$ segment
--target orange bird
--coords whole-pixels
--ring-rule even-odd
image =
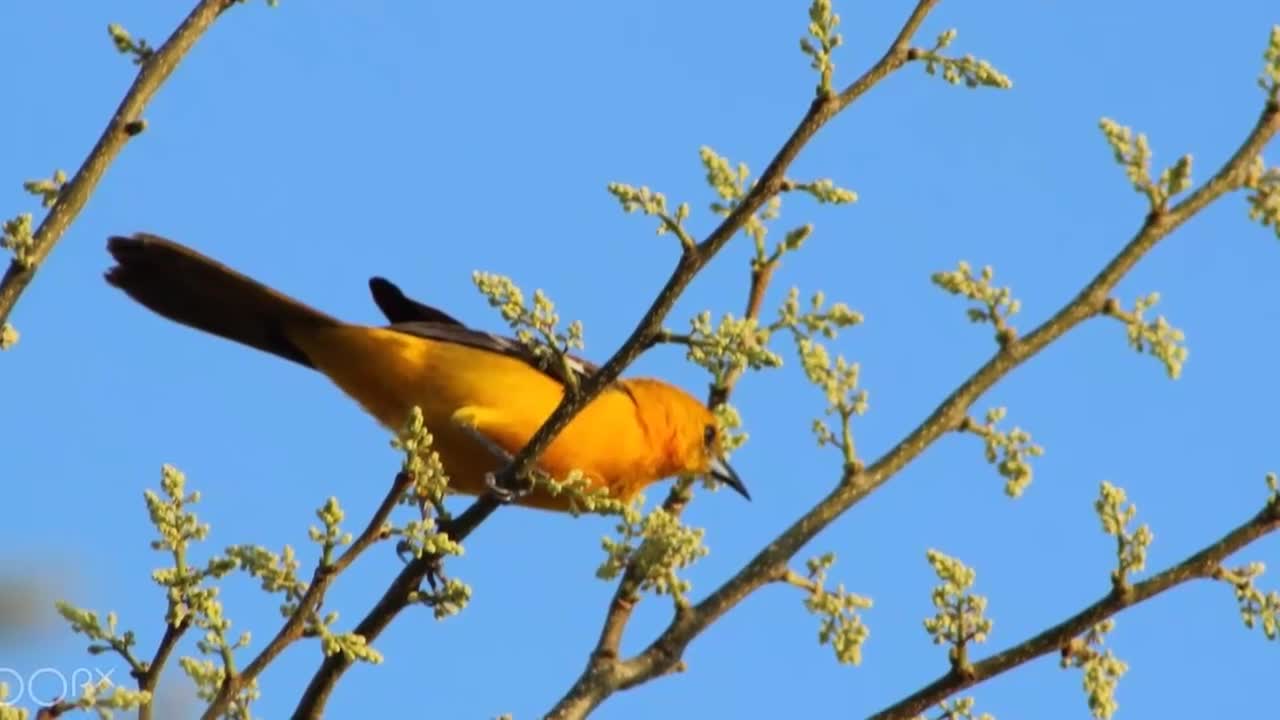
[[[391,324],[382,328],[346,323],[307,306],[186,247],[157,236],[140,233],[130,237],[110,237],[107,248],[118,264],[106,271],[107,281],[156,313],[180,323],[281,357],[321,372],[388,429],[399,430],[414,406],[420,407],[454,491],[477,496],[489,489],[488,479],[519,451],[562,399],[563,385],[552,371],[544,368],[520,342],[469,328],[442,311],[411,300],[386,279],[370,279],[372,296]],[[714,417],[700,401],[678,387],[657,379],[621,379],[604,390],[577,415],[538,459],[538,468],[559,480],[578,469],[593,488],[606,487],[611,497],[626,501],[651,483],[673,475],[710,475],[749,499],[745,486],[724,460]],[[537,489],[514,500],[519,504],[554,510],[567,510],[567,501]],[[596,371],[592,365],[574,357],[572,370],[584,376]]]

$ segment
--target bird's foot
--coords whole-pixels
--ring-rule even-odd
[[[426,572],[424,578],[433,592],[448,583],[448,579],[443,570],[444,565],[442,556],[433,554],[419,557],[409,542],[400,540],[396,547],[396,553],[404,563],[408,564],[420,559],[426,563]]]
[[[433,555],[428,558],[428,563],[425,579],[429,587],[434,592],[438,589],[447,585],[448,579],[444,572],[444,565],[442,556],[438,555]]]
[[[498,483],[497,476],[492,472],[485,473],[485,484],[491,494],[502,504],[509,504],[518,500],[528,495],[532,490],[532,485],[528,485],[523,487],[513,489],[502,486]]]
[[[462,430],[485,448],[492,455],[504,463],[509,463],[513,458],[512,454],[488,436],[474,427],[466,425],[458,425]]]

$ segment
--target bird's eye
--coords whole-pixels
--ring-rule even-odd
[[[711,447],[715,442],[717,438],[717,429],[715,425],[707,425],[704,430],[704,443],[707,447]]]

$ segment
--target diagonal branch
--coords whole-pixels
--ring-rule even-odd
[[[576,413],[619,376],[621,372],[643,352],[661,332],[662,322],[689,283],[763,205],[783,189],[787,169],[810,139],[831,119],[891,72],[910,60],[909,38],[938,0],[921,0],[889,52],[870,70],[838,96],[827,95],[816,98],[799,125],[771,161],[752,188],[732,211],[703,241],[685,250],[667,282],[628,338],[619,349],[597,372],[584,382],[576,395],[566,394],[557,407],[499,477],[499,485],[515,488],[515,479],[525,474]]]
[[[62,187],[50,209],[34,233],[30,247],[25,251],[23,261],[13,258],[0,281],[0,325],[6,321],[21,295],[53,248],[88,201],[107,168],[131,138],[139,132],[142,113],[151,99],[187,53],[221,14],[240,0],[201,0],[169,38],[141,64],[141,69],[95,145],[73,178]]]
[[[1028,335],[1010,342],[951,393],[923,422],[867,468],[847,470],[838,487],[781,533],[731,578],[694,607],[677,615],[666,629],[640,654],[625,661],[593,657],[584,673],[551,713],[557,717],[582,717],[614,691],[631,687],[672,671],[680,662],[684,650],[695,637],[753,592],[785,572],[787,562],[817,534],[883,484],[947,432],[957,429],[972,404],[998,381],[1080,323],[1101,313],[1108,295],[1123,276],[1160,241],[1196,213],[1231,190],[1238,188],[1246,168],[1280,129],[1280,90],[1272,92],[1255,126],[1234,154],[1209,181],[1171,209],[1152,211],[1129,243],[1067,304]]]
[[[950,672],[904,699],[872,716],[872,720],[905,720],[915,717],[955,693],[968,688],[1034,659],[1061,649],[1071,640],[1103,620],[1190,580],[1213,578],[1222,561],[1236,551],[1267,534],[1280,529],[1280,503],[1272,501],[1262,511],[1209,546],[1164,571],[1131,586],[1125,592],[1116,590],[1051,628],[983,661],[969,666],[967,673]]]
[[[938,0],[921,0],[914,9],[891,45],[882,58],[840,94],[819,97],[811,106],[799,125],[767,168],[753,190],[729,219],[733,218],[761,188],[772,189],[747,211],[752,214],[783,187],[785,170],[790,161],[821,126],[890,74],[914,58],[909,42]],[[581,676],[550,713],[551,717],[583,717],[613,692],[626,686],[612,682],[618,677],[618,654],[622,636],[638,600],[639,576],[633,562],[628,567],[611,600],[599,639]],[[746,318],[759,318],[765,292],[778,262],[776,257],[753,269],[747,303]],[[668,512],[679,514],[691,497],[689,482],[679,481],[662,505]],[[724,385],[710,388],[709,404],[712,408],[726,402],[741,373],[730,376]],[[656,325],[649,335],[650,343],[658,337]],[[714,233],[698,247],[707,245],[717,238]],[[633,685],[663,672],[627,684]]]
[[[165,631],[150,662],[146,667],[145,671],[140,673],[136,670],[132,673],[137,682],[139,690],[151,693],[151,701],[138,708],[138,720],[152,720],[155,706],[155,692],[162,672],[171,654],[184,633],[190,626],[190,618],[186,617],[177,624],[166,624]]]
[[[318,566],[314,572],[312,581],[285,623],[276,634],[242,671],[227,676],[214,699],[201,716],[203,720],[210,720],[221,717],[243,688],[249,686],[284,649],[304,636],[308,619],[318,611],[331,584],[345,570],[367,549],[385,537],[385,524],[400,499],[413,482],[412,474],[400,472],[391,487],[364,529],[332,564]]]
[[[386,629],[399,613],[412,604],[423,582],[438,569],[441,557],[433,555],[423,555],[408,562],[391,582],[380,598],[357,625],[353,632],[362,637],[370,644]],[[329,695],[343,675],[355,662],[341,653],[336,653],[326,657],[312,677],[299,700],[292,718],[322,718]],[[440,531],[459,543],[493,511],[480,502],[483,498],[473,503],[465,512],[452,521],[441,524]]]

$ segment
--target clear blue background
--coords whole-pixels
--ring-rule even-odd
[[[141,497],[166,461],[186,470],[213,531],[209,550],[235,543],[292,544],[313,559],[304,531],[326,496],[339,495],[355,528],[381,498],[398,462],[382,431],[321,378],[282,361],[160,321],[101,282],[106,235],[146,230],[174,237],[345,319],[378,322],[364,279],[387,274],[416,295],[484,328],[502,325],[469,283],[474,268],[507,273],[530,289],[542,287],[587,328],[588,355],[602,361],[628,333],[675,261],[675,242],[652,236],[652,221],[624,216],[603,189],[611,179],[649,185],[695,205],[694,229],[713,227],[696,149],[705,143],[759,171],[806,109],[815,80],[796,44],[807,23],[805,2],[306,3],[287,0],[274,11],[255,1],[224,14],[146,111],[149,129],[128,146],[22,300],[14,317],[23,342],[2,358],[3,580],[46,588],[31,625],[0,638],[0,665],[19,669],[103,667],[48,609],[55,596],[119,615],[149,650],[162,632],[163,595],[147,578],[157,564]],[[867,715],[935,678],[947,663],[922,630],[934,581],[924,551],[937,547],[974,565],[996,629],[978,657],[1024,639],[1106,593],[1114,552],[1091,507],[1102,479],[1125,486],[1156,533],[1149,566],[1165,568],[1255,513],[1264,497],[1263,472],[1280,466],[1276,427],[1280,244],[1230,196],[1160,245],[1118,288],[1122,301],[1160,289],[1160,311],[1186,332],[1192,353],[1181,381],[1169,382],[1157,360],[1128,350],[1120,324],[1095,319],[1019,369],[974,408],[1001,405],[1047,449],[1025,498],[1010,502],[974,437],[947,436],[892,482],[840,519],[797,558],[837,551],[833,579],[874,598],[863,667],[837,666],[793,588],[759,591],[689,647],[689,671],[613,697],[597,714],[603,718]],[[1016,81],[1011,93],[950,88],[915,65],[890,78],[823,131],[792,168],[794,178],[832,177],[861,193],[856,207],[832,209],[789,197],[783,221],[817,225],[805,252],[787,258],[768,300],[821,287],[867,315],[837,348],[862,363],[872,409],[857,425],[860,450],[871,459],[892,445],[993,351],[989,330],[966,323],[963,304],[930,286],[929,275],[962,259],[994,266],[1024,304],[1013,324],[1025,331],[1060,307],[1140,226],[1145,201],[1130,189],[1095,126],[1104,114],[1150,134],[1159,167],[1190,151],[1201,181],[1238,145],[1262,108],[1256,80],[1269,27],[1280,19],[1274,2],[1038,2],[944,2],[927,21],[919,43],[958,26],[955,50],[989,59]],[[423,713],[438,717],[538,716],[571,685],[596,637],[612,586],[592,578],[608,522],[511,509],[497,513],[448,567],[476,589],[470,609],[445,623],[408,611],[377,644],[387,663],[354,668],[332,696],[330,718]],[[109,21],[158,44],[191,3],[6,3],[0,12],[5,108],[0,117],[0,207],[6,217],[36,207],[19,182],[79,164],[133,77],[134,67],[110,47]],[[1121,615],[1110,644],[1132,667],[1119,686],[1120,717],[1256,717],[1272,712],[1280,649],[1242,627],[1229,586],[1198,582]],[[707,529],[712,554],[689,573],[700,598],[833,487],[839,459],[814,447],[808,428],[822,401],[791,360],[784,369],[746,379],[736,395],[753,439],[734,459],[756,497],[751,504],[725,493],[699,498],[687,519]],[[978,688],[979,709],[1003,718],[1087,718],[1080,674],[1046,657]],[[911,4],[839,2],[846,44],[835,60],[845,84],[883,52]],[[699,309],[741,311],[751,243],[737,238],[693,286],[670,320],[678,330]],[[321,657],[316,643],[297,644],[263,678],[262,716],[284,717]],[[329,597],[352,627],[398,566],[389,546],[371,551]],[[226,582],[227,614],[261,646],[277,625],[276,601],[239,576]],[[702,393],[706,379],[673,348],[653,350],[634,367]],[[667,602],[644,602],[624,646],[641,649],[670,615]],[[189,685],[174,666],[164,684],[170,716],[189,714]],[[1232,559],[1280,562],[1280,539],[1269,538]]]

